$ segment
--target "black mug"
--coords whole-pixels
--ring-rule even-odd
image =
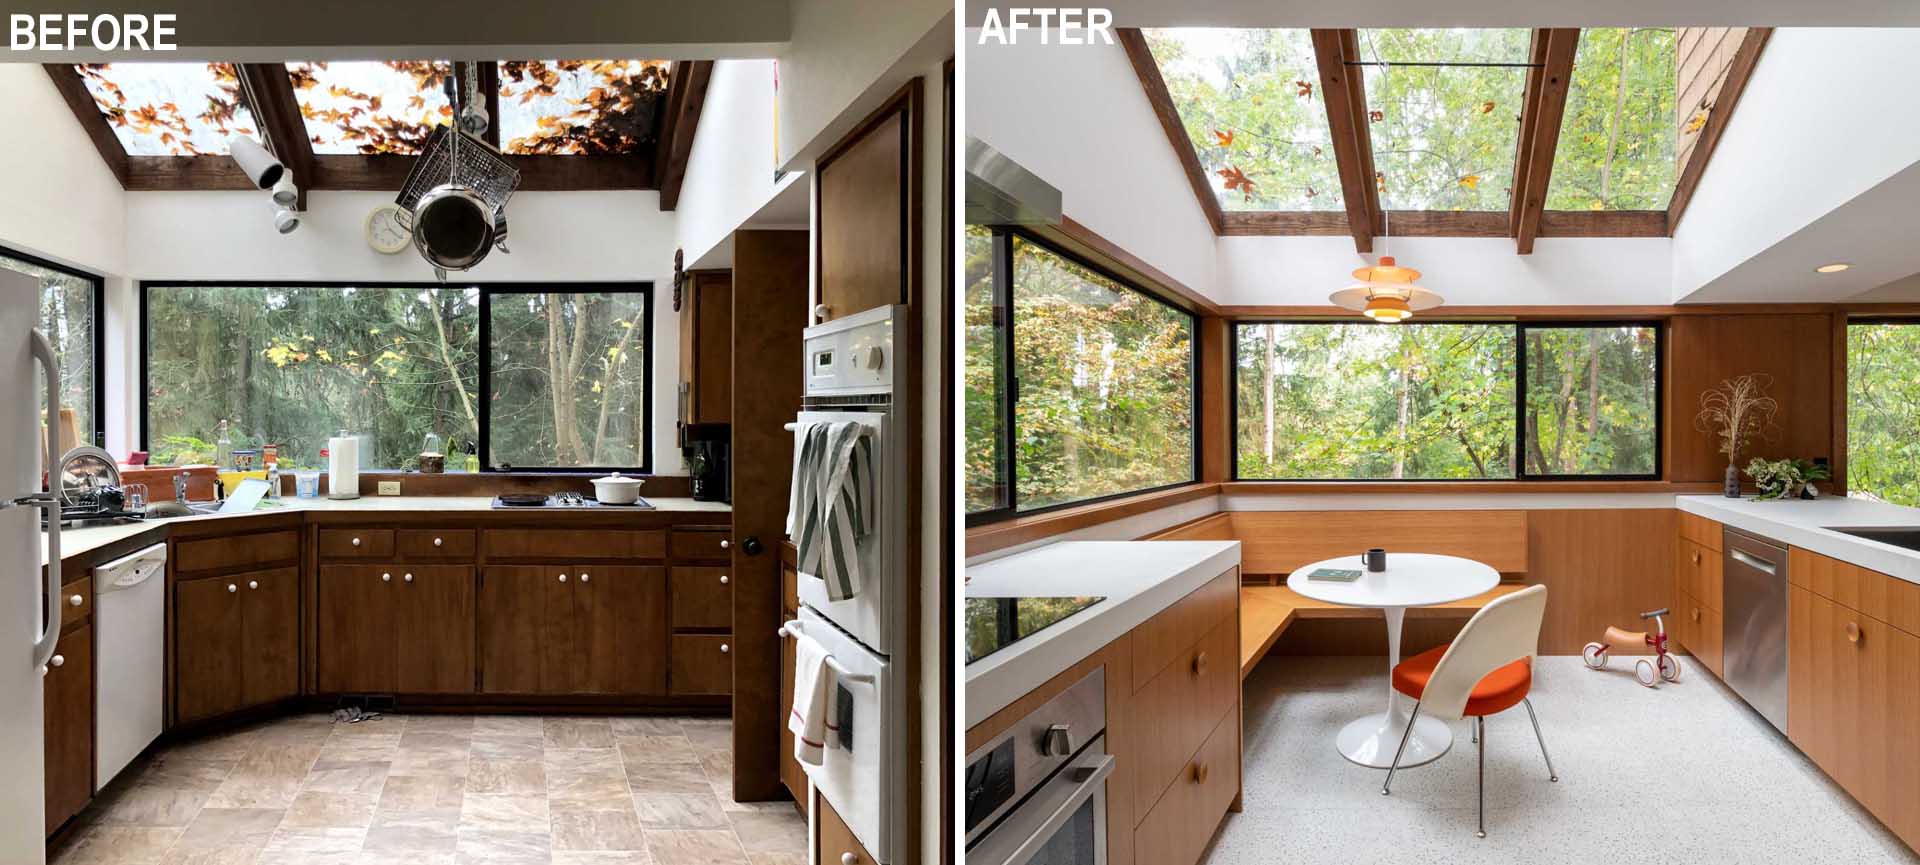
[[[1363,553],[1361,557],[1367,569],[1372,572],[1383,572],[1386,568],[1386,551],[1381,548],[1372,548]]]

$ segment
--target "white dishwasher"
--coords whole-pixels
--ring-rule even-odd
[[[102,789],[162,732],[163,709],[165,588],[166,546],[160,543],[94,568],[96,657],[96,789]]]

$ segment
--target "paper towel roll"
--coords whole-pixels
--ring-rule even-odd
[[[329,499],[358,499],[359,452],[359,438],[351,436],[335,436],[328,439],[329,462],[328,466],[330,491]]]

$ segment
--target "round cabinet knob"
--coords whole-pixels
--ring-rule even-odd
[[[719,578],[719,583],[723,585],[727,585],[730,581],[730,577],[726,574],[722,574]]]
[[[1194,675],[1198,676],[1205,674],[1208,664],[1208,656],[1205,651],[1197,653],[1193,661],[1192,667]]]
[[[383,573],[381,577],[383,582],[391,582],[391,573]]]
[[[443,539],[439,537],[435,537],[433,540],[433,544],[435,547],[439,547],[443,546]]]
[[[233,584],[229,584],[228,591],[231,593],[237,592],[237,585]]]
[[[1209,769],[1207,765],[1202,763],[1194,763],[1191,769],[1191,777],[1193,782],[1197,784],[1205,784],[1209,775]]]
[[[1844,629],[1847,641],[1857,644],[1861,642],[1864,635],[1862,630],[1856,622],[1848,622]]]
[[[559,574],[558,577],[558,581],[563,583],[567,581],[568,578],[566,574]]]
[[[579,576],[580,582],[585,583],[590,582],[590,574],[584,573]]]
[[[83,606],[84,602],[84,596],[77,594],[70,596],[68,601],[71,606],[78,607]]]
[[[411,573],[405,573],[402,580],[409,583],[413,581],[414,577]]]
[[[1053,724],[1041,736],[1040,750],[1043,757],[1070,757],[1074,750],[1074,745],[1069,724]]]
[[[722,539],[719,544],[721,549],[729,549],[731,545],[730,540],[726,539]]]
[[[726,654],[730,652],[730,648],[728,644],[723,643],[719,646],[719,650],[722,654]]]
[[[826,320],[831,311],[831,307],[826,304],[818,304],[813,309],[813,314],[816,322],[822,322]]]
[[[859,860],[855,853],[849,852],[844,852],[840,858],[841,865],[859,865]]]
[[[1695,622],[1699,622],[1701,618],[1701,613],[1698,608],[1694,608],[1691,612],[1691,619]]]
[[[248,586],[250,590],[256,590],[260,587],[258,581],[249,581]]]
[[[49,663],[51,667],[61,667],[65,664],[64,656],[60,654],[56,654],[51,657]]]
[[[1691,554],[1692,563],[1699,564],[1701,561],[1701,556],[1697,551]]]
[[[350,542],[352,546],[357,547],[361,546],[362,542],[360,537],[352,537]]]

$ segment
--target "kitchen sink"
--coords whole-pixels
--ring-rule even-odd
[[[1852,536],[1913,550],[1920,551],[1920,527],[1885,527],[1863,528],[1828,527],[1829,530]]]

